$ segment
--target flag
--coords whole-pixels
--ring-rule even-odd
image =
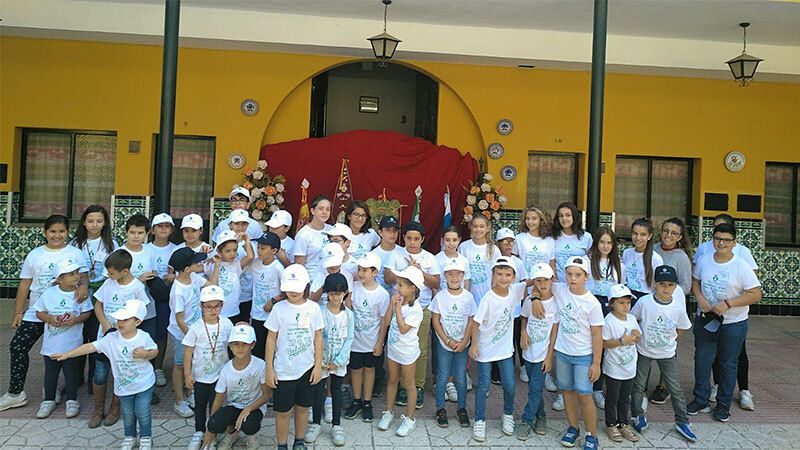
[[[299,209],[296,224],[296,232],[298,232],[302,229],[304,225],[308,223],[310,217],[310,213],[307,201],[307,190],[310,184],[307,179],[304,178],[301,184],[301,205]]]
[[[347,209],[352,201],[352,188],[348,165],[349,161],[346,154],[342,160],[342,164],[334,198],[334,202],[331,214],[337,223],[344,223]]]
[[[443,226],[443,230],[452,225],[452,221],[451,209],[450,202],[450,193],[449,186],[447,186],[447,190],[444,195],[444,209]]]
[[[422,188],[418,185],[414,191],[416,199],[414,209],[412,213],[412,221],[415,221],[421,223],[420,218],[421,198],[422,192]]]

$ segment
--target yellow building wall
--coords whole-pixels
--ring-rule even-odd
[[[702,158],[695,167],[693,214],[710,215],[701,205],[703,192],[729,193],[732,216],[757,219],[763,215],[735,212],[737,193],[763,194],[765,161],[800,161],[800,84],[756,83],[744,89],[727,80],[609,74],[606,78],[604,149],[605,173],[602,180],[601,210],[612,211],[614,160],[617,154]],[[158,132],[162,48],[155,46],[1,37],[0,50],[0,162],[9,164],[9,182],[0,184],[0,190],[19,190],[19,129],[27,127],[117,131],[116,193],[141,196],[152,192],[153,135]],[[438,143],[457,148],[479,158],[491,142],[501,142],[507,151],[501,160],[488,160],[488,170],[499,179],[499,169],[508,163],[520,171],[516,181],[504,183],[511,209],[524,207],[528,151],[560,151],[586,154],[588,141],[590,73],[426,62],[404,61],[440,80]],[[175,134],[217,137],[214,196],[225,196],[233,184],[240,181],[240,172],[229,168],[226,159],[231,152],[242,152],[252,164],[262,144],[307,138],[309,124],[310,78],[349,59],[339,57],[181,48],[179,58]],[[747,156],[747,167],[736,175],[723,168],[724,155],[735,148]],[[260,112],[248,118],[239,111],[240,103],[249,97],[259,101]],[[513,120],[515,130],[508,136],[499,136],[494,127],[501,118]],[[140,154],[127,153],[130,139],[142,141]],[[581,180],[585,179],[586,163],[581,163]],[[579,203],[584,207],[584,192],[579,193]]]

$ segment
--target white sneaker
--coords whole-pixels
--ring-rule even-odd
[[[383,411],[382,416],[378,424],[378,429],[382,431],[387,431],[390,426],[394,416],[393,412],[389,411]]]
[[[8,409],[25,406],[28,401],[26,395],[24,391],[20,393],[15,395],[7,392],[0,398],[0,411],[4,411]]]
[[[718,389],[718,385],[712,383],[711,386],[711,392],[709,398],[709,402],[716,402],[716,398]]]
[[[203,431],[198,431],[193,434],[191,441],[187,447],[187,450],[198,450],[202,447],[204,435]]]
[[[520,381],[524,383],[528,383],[529,381],[529,376],[528,378],[527,372],[524,366],[520,366],[522,367],[519,367],[519,373],[518,377]]]
[[[446,399],[451,402],[457,402],[458,400],[458,393],[455,384],[452,382],[447,382],[445,389],[446,395]]]
[[[552,409],[556,411],[564,411],[565,408],[563,394],[558,394],[557,398],[556,399],[552,404]]]
[[[155,378],[156,378],[155,385],[159,387],[162,387],[167,385],[167,381],[165,377],[164,372],[162,369],[156,369],[154,370]]]
[[[467,372],[466,377],[466,381],[467,391],[471,391],[473,388],[473,383],[471,378],[469,374]]]
[[[184,400],[179,403],[173,405],[173,411],[178,415],[183,418],[188,418],[193,416],[194,412],[189,406],[188,401]]]
[[[42,419],[49,417],[55,408],[56,405],[54,401],[48,401],[46,400],[41,402],[40,407],[36,415],[37,418]]]
[[[307,430],[304,437],[304,443],[311,444],[315,443],[318,437],[321,430],[321,424],[309,423]]]
[[[134,437],[125,437],[122,442],[120,446],[120,450],[132,450],[134,447],[136,442]]]
[[[143,437],[145,438],[140,438],[139,445],[139,450],[152,450],[153,445],[152,444],[152,438],[150,437]]]
[[[249,435],[247,436],[245,441],[247,450],[256,450],[260,447],[260,443],[258,434],[253,434],[255,435]]]
[[[188,391],[188,392],[185,396],[185,400],[186,400],[190,408],[194,409],[195,407],[194,391]]]
[[[545,379],[545,389],[550,392],[557,392],[558,389],[554,379],[553,378],[550,373],[547,373]]]
[[[743,410],[754,411],[754,406],[752,394],[749,390],[739,390],[739,398],[740,406]]]
[[[224,437],[220,442],[218,446],[218,450],[231,450],[235,444],[238,439],[239,433],[240,432],[236,432],[231,434],[229,433],[224,433]]]
[[[331,437],[332,441],[335,446],[344,446],[346,443],[346,438],[342,426],[338,425],[332,427],[331,432]]]
[[[401,414],[401,423],[396,432],[396,436],[404,437],[408,436],[415,428],[416,424],[416,420],[412,418],[407,417]]]
[[[324,421],[327,423],[332,423],[333,417],[333,409],[332,404],[325,404],[324,407]]]
[[[79,414],[80,410],[80,403],[76,400],[66,400],[66,411],[65,415],[67,418],[71,418],[75,417]]]
[[[604,409],[605,405],[605,398],[602,390],[598,391],[593,391],[592,395],[595,405],[598,409]]]
[[[486,426],[485,421],[481,420],[475,420],[473,427],[473,438],[478,442],[484,442],[486,437]]]
[[[503,433],[509,436],[513,436],[515,428],[515,421],[513,415],[508,415],[504,414],[502,418],[502,429]]]
[[[313,407],[309,407],[308,410],[308,416],[307,420],[309,424],[313,422]]]

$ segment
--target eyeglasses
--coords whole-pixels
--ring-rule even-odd
[[[236,198],[231,198],[230,201],[231,204],[236,204],[234,203],[243,204],[248,203],[248,201],[246,198],[240,197],[234,197]]]
[[[736,240],[735,239],[729,238],[724,238],[714,236],[713,239],[714,242],[723,243],[727,245],[728,244],[729,244]]]
[[[667,230],[663,230],[661,231],[662,235],[672,236],[674,237],[681,236],[681,232],[677,231]]]
[[[360,213],[354,212],[350,214],[352,215],[350,216],[361,219],[365,219],[367,216],[368,215],[364,213]]]

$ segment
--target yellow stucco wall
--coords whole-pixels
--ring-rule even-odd
[[[693,213],[707,215],[701,204],[703,191],[730,193],[732,214],[744,218],[761,218],[761,214],[736,213],[736,193],[760,194],[764,191],[764,161],[800,161],[800,84],[756,83],[743,90],[730,81],[686,78],[608,74],[606,79],[604,151],[606,170],[602,183],[601,209],[613,211],[614,156],[620,154],[702,158],[695,167]],[[0,50],[0,162],[9,163],[9,183],[0,183],[0,190],[19,189],[19,129],[27,127],[117,131],[116,193],[145,195],[152,192],[153,135],[158,132],[161,65],[161,48],[156,46],[2,37]],[[524,207],[528,150],[587,152],[590,73],[407,61],[403,62],[440,80],[438,143],[461,149],[478,158],[490,142],[501,142],[507,150],[502,160],[488,160],[488,168],[496,177],[501,166],[511,163],[519,169],[518,179],[506,186],[512,208]],[[227,156],[233,152],[243,152],[252,163],[262,144],[308,137],[310,77],[349,60],[339,57],[182,48],[179,57],[175,134],[217,136],[214,195],[223,197],[240,178],[239,172],[227,167]],[[723,166],[723,156],[732,149],[742,150],[748,159],[744,171],[731,175]],[[260,103],[260,113],[246,118],[239,110],[240,102],[251,97]],[[494,127],[500,118],[512,119],[515,131],[508,136],[499,136]],[[128,140],[142,141],[140,154],[128,154]]]

